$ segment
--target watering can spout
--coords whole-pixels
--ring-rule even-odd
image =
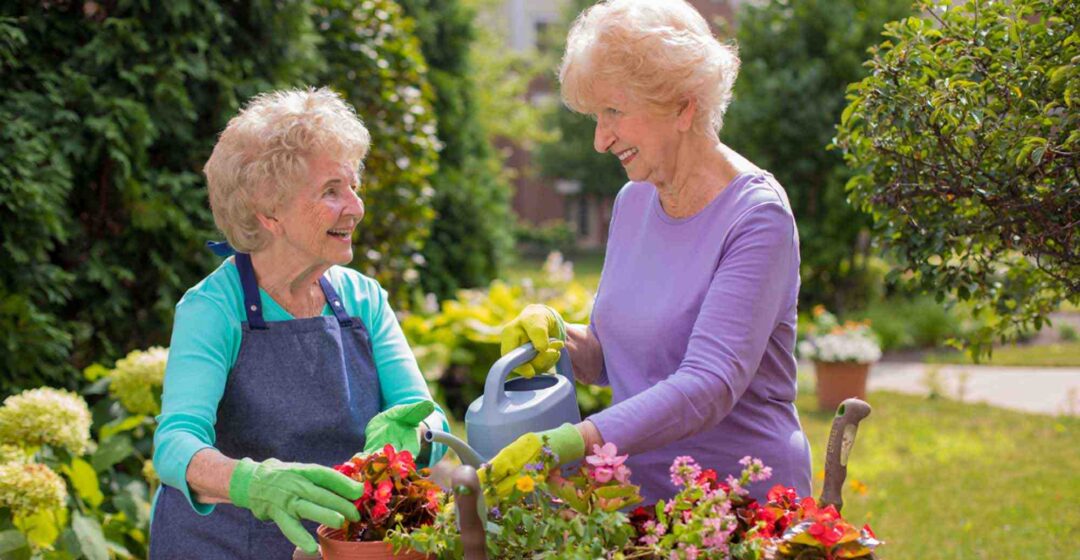
[[[434,442],[443,444],[454,450],[463,463],[476,469],[480,468],[484,460],[476,451],[463,441],[449,433],[438,430],[427,430],[424,435],[425,442]]]

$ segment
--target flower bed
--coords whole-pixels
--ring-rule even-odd
[[[727,476],[722,481],[716,471],[701,468],[691,457],[678,457],[671,466],[672,480],[680,490],[672,499],[623,513],[641,501],[637,487],[630,483],[630,471],[611,443],[595,448],[573,475],[564,478],[559,472],[548,449],[539,463],[527,466],[509,496],[501,499],[488,489],[484,493],[490,508],[486,525],[488,558],[558,557],[563,558],[708,558],[799,560],[871,559],[879,542],[867,525],[859,530],[842,518],[833,506],[821,507],[812,497],[799,497],[792,488],[776,485],[769,492],[765,504],[750,498],[746,486],[768,480],[772,471],[759,460],[746,457],[739,477]],[[408,548],[440,558],[461,558],[461,546],[451,502],[446,500],[433,523],[414,529],[391,530],[386,537],[397,548]]]

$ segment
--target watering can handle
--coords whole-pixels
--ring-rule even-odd
[[[529,362],[538,354],[531,343],[526,343],[504,355],[492,365],[485,382],[483,407],[489,410],[497,410],[500,400],[505,398],[504,384],[510,373],[516,368]],[[556,365],[556,373],[562,375],[568,379],[573,387],[574,377],[570,357],[567,349],[565,346]]]

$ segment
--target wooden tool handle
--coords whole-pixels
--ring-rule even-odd
[[[456,468],[451,475],[451,482],[455,497],[458,521],[463,547],[464,560],[487,560],[486,547],[486,538],[480,501],[481,493],[479,480],[475,469],[467,465],[463,465]]]
[[[838,408],[832,425],[826,452],[825,473],[824,485],[820,499],[821,507],[832,504],[839,513],[843,505],[842,491],[846,476],[848,457],[854,443],[859,422],[871,413],[871,408],[869,404],[859,399],[849,398],[842,402]]]

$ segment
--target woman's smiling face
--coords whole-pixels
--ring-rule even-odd
[[[294,253],[315,265],[346,265],[353,259],[352,233],[366,212],[359,196],[360,180],[356,164],[322,156],[308,157],[308,172],[306,182],[298,188],[275,217],[280,227],[276,237]]]
[[[601,82],[596,84],[595,90],[599,108],[595,115],[596,125],[594,136],[594,149],[600,153],[609,152],[617,157],[631,181],[645,181],[658,184],[667,182],[673,174],[672,167],[679,140],[676,115],[658,115],[643,104],[634,102],[624,90],[608,83]]]

